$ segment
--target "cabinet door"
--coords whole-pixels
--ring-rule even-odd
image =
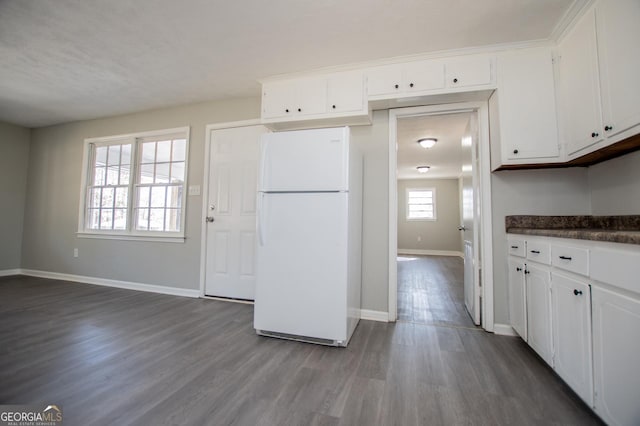
[[[554,359],[554,366],[557,373],[589,406],[593,406],[592,348],[591,343],[591,314],[590,291],[589,285],[555,273],[552,276],[552,296]]]
[[[600,78],[602,91],[603,111],[604,116],[603,123],[605,127],[601,129],[608,135],[613,135],[640,124],[640,0],[602,0],[597,3],[596,10],[598,52],[600,63]]]
[[[553,367],[552,352],[551,308],[550,285],[550,273],[548,269],[528,264],[526,264],[526,281],[527,307],[528,343],[540,356],[544,361]]]
[[[450,88],[454,88],[471,86],[486,85],[491,83],[491,59],[488,57],[471,57],[467,58],[449,59],[446,64],[446,85]]]
[[[567,154],[571,155],[602,140],[603,138],[597,55],[596,46],[595,17],[592,9],[577,24],[559,45],[560,59],[559,67],[564,137],[567,147]]]
[[[368,87],[367,92],[369,96],[397,94],[402,92],[402,67],[399,65],[389,65],[372,68],[367,72],[368,80]]]
[[[640,425],[640,407],[638,403],[640,392],[640,370],[638,366],[638,354],[640,354],[640,301],[594,286],[592,290],[593,316],[593,339],[594,381],[595,393],[594,404],[595,410],[606,423],[613,425]]]
[[[403,74],[403,82],[404,90],[408,92],[417,92],[431,90],[441,89],[445,87],[444,74],[444,62],[437,60],[431,60],[427,61],[421,61],[408,64]]]
[[[296,91],[295,85],[288,81],[284,82],[268,83],[263,86],[262,103],[262,118],[274,118],[294,115],[294,110]]]
[[[328,79],[327,84],[328,95],[327,96],[327,112],[334,113],[356,111],[360,111],[364,109],[364,77],[362,72],[349,72],[331,75]]]
[[[507,54],[498,58],[498,102],[500,118],[500,137],[503,159],[507,160],[545,158],[555,158],[559,157],[557,118],[552,57],[550,49],[530,49],[514,54]]]
[[[303,79],[296,82],[296,105],[294,105],[295,113],[299,115],[308,115],[321,114],[326,112],[327,102],[327,79],[324,77]]]
[[[524,263],[518,259],[508,259],[509,307],[510,322],[515,331],[527,342],[526,293],[524,267]]]

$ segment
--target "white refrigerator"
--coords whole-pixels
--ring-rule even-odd
[[[258,334],[336,346],[346,346],[360,319],[362,210],[362,156],[350,142],[350,131],[347,127],[269,133],[262,136],[257,207],[257,246],[256,287],[254,311],[254,327]]]

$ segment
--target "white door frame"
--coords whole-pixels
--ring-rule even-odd
[[[409,117],[421,115],[438,115],[469,111],[477,112],[478,116],[479,172],[478,190],[480,195],[478,199],[481,216],[480,225],[480,251],[481,265],[480,278],[482,286],[482,327],[489,332],[494,332],[493,259],[492,226],[491,186],[488,102],[468,102],[416,107],[389,109],[389,269],[388,320],[394,322],[397,318],[397,185],[397,122],[399,118]]]
[[[263,124],[260,119],[245,120],[213,124],[207,124],[205,131],[204,175],[203,176],[203,187],[201,193],[202,200],[201,211],[201,235],[200,278],[200,297],[205,297],[206,267],[207,245],[207,229],[205,219],[208,214],[208,207],[206,202],[206,197],[208,197],[209,191],[210,154],[211,140],[211,131],[214,130],[254,126]]]

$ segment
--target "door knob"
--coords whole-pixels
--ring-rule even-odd
[[[458,229],[460,231],[466,231],[466,227],[462,226],[459,226]]]
[[[206,222],[211,223],[212,221],[213,223],[215,219],[213,218],[215,217],[209,216],[206,217]]]
[[[211,211],[215,210],[215,205],[211,204],[209,207]]]

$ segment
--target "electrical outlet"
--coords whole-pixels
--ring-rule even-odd
[[[198,185],[192,185],[188,187],[188,192],[190,196],[199,196],[200,194],[200,186]]]
[[[74,258],[78,258],[79,256],[79,252],[78,248],[74,248],[74,254],[73,252]]]

